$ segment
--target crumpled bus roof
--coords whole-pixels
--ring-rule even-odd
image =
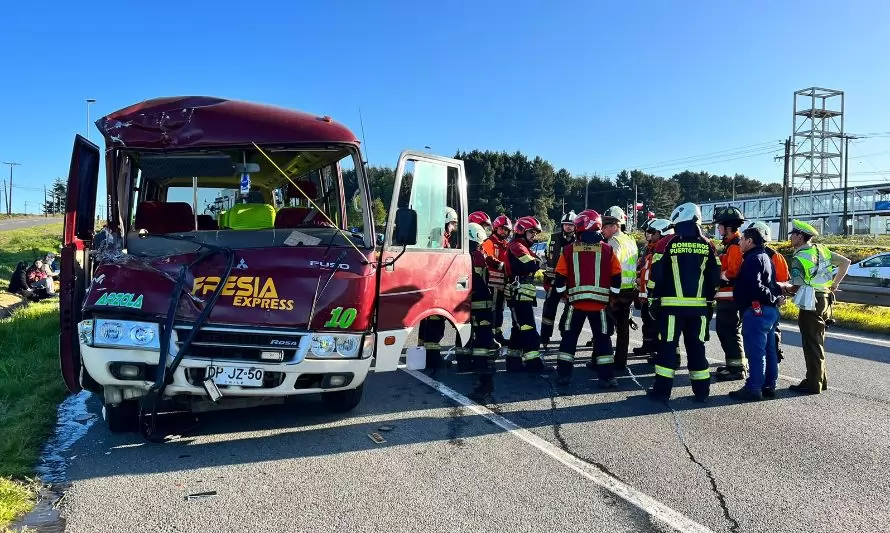
[[[307,143],[358,143],[356,136],[345,126],[325,117],[269,105],[204,96],[178,96],[152,99],[118,110],[96,121],[96,125],[105,138],[108,147],[161,150],[215,147],[230,145],[248,145],[253,142],[261,145]]]

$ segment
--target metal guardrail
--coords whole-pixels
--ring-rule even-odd
[[[890,307],[890,280],[878,278],[848,276],[842,281],[836,294],[838,301],[848,303],[881,306],[886,306]]]

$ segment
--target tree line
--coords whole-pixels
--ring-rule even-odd
[[[678,203],[711,201],[731,197],[734,183],[736,195],[761,194],[781,194],[782,184],[768,183],[741,174],[717,175],[702,171],[685,170],[667,177],[636,170],[624,170],[612,178],[588,174],[574,175],[564,168],[557,169],[548,161],[538,156],[531,158],[520,152],[512,153],[474,150],[469,152],[458,151],[453,157],[464,161],[469,189],[469,211],[483,210],[493,217],[504,212],[513,218],[530,214],[537,216],[546,230],[557,226],[564,212],[571,210],[578,212],[587,206],[602,211],[611,205],[632,206],[636,184],[637,201],[643,204],[643,212],[653,211],[657,217],[666,218]],[[372,208],[377,226],[385,224],[386,206],[392,197],[395,176],[393,168],[371,166],[369,170],[371,195],[374,200]],[[349,195],[356,189],[355,170],[344,171],[344,184]],[[640,216],[637,224],[645,223],[645,216]]]

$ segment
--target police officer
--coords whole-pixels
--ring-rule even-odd
[[[652,317],[649,311],[648,293],[646,288],[650,277],[651,265],[656,245],[663,237],[673,234],[670,221],[665,219],[653,219],[648,224],[645,231],[647,242],[645,254],[640,266],[638,282],[639,290],[638,302],[640,307],[642,322],[642,330],[643,342],[642,346],[633,349],[634,356],[650,355],[649,362],[653,364],[658,345],[658,334],[656,321]]]
[[[733,287],[742,263],[742,253],[739,245],[740,241],[739,228],[745,220],[740,210],[732,206],[716,207],[714,217],[718,231],[722,237],[723,252],[720,258],[721,264],[721,282],[716,297],[716,331],[726,359],[726,365],[717,368],[715,376],[720,382],[745,379],[745,366],[741,334],[741,315],[733,300]]]
[[[488,267],[481,246],[486,239],[486,232],[480,224],[472,222],[468,224],[468,230],[473,271],[472,278],[471,309],[472,334],[470,343],[471,349],[471,362],[468,368],[462,368],[460,358],[458,362],[458,370],[471,369],[478,374],[478,381],[476,389],[476,394],[483,394],[490,393],[493,389],[492,375],[496,351],[494,344],[492,325],[492,293],[488,285]]]
[[[826,321],[830,319],[832,307],[835,300],[834,293],[845,276],[850,265],[850,260],[842,255],[831,252],[827,247],[812,242],[813,237],[818,236],[818,231],[809,223],[793,219],[790,235],[791,243],[795,250],[790,266],[791,274],[790,286],[785,286],[787,292],[793,296],[793,301],[800,309],[798,321],[802,338],[802,345],[807,369],[806,376],[801,383],[789,386],[792,391],[807,394],[818,394],[828,388],[824,344]]]
[[[486,256],[486,262],[488,266],[489,285],[493,293],[493,314],[494,338],[496,342],[503,345],[507,343],[502,334],[502,328],[504,315],[505,295],[504,291],[505,285],[506,256],[508,240],[513,228],[511,220],[505,215],[500,215],[492,222],[492,231],[482,245],[483,252]]]
[[[564,214],[561,220],[562,232],[551,237],[548,248],[547,257],[547,264],[544,275],[544,285],[546,296],[542,309],[541,330],[542,346],[546,349],[553,332],[555,319],[559,303],[562,298],[561,294],[554,291],[552,286],[555,275],[554,268],[561,257],[563,248],[567,245],[575,241],[575,228],[574,221],[576,217],[575,212],[571,211]],[[560,331],[564,330],[567,309],[564,308],[559,323]]]
[[[540,372],[546,370],[540,349],[540,338],[536,326],[534,311],[536,304],[536,288],[534,284],[534,275],[541,269],[537,258],[530,250],[542,228],[537,219],[530,215],[517,220],[514,226],[514,236],[507,249],[507,257],[509,265],[507,283],[511,286],[510,301],[514,324],[508,344],[506,368],[509,373],[524,370],[530,372]]]
[[[578,338],[585,322],[589,322],[593,333],[600,389],[617,387],[613,367],[614,359],[611,339],[612,321],[604,311],[611,298],[617,296],[620,292],[622,268],[618,259],[611,246],[605,242],[601,233],[602,222],[599,213],[593,210],[583,210],[573,221],[577,237],[575,241],[564,246],[555,268],[554,292],[567,295],[567,319],[563,328],[557,363],[557,384],[568,384],[571,378]]]
[[[658,324],[660,342],[655,364],[655,383],[648,393],[651,399],[666,400],[670,398],[675,373],[678,366],[677,350],[680,333],[684,338],[693,392],[697,401],[705,401],[709,395],[710,376],[709,365],[705,355],[705,343],[708,338],[710,306],[720,279],[720,263],[713,245],[702,233],[700,223],[702,218],[700,209],[695,203],[684,203],[672,211],[670,220],[674,227],[674,234],[664,238],[656,245],[648,287],[650,305]]]
[[[445,362],[441,355],[441,341],[444,336],[445,328],[445,319],[437,314],[421,320],[418,330],[418,340],[424,346],[426,354],[426,366],[432,373],[444,367]],[[446,207],[444,211],[444,229],[438,237],[431,235],[431,248],[457,248],[461,245],[456,233],[458,224],[457,212],[452,207]]]
[[[619,206],[611,206],[602,217],[602,234],[617,256],[622,268],[622,280],[619,294],[610,300],[610,311],[614,317],[617,335],[616,339],[614,368],[616,372],[622,372],[626,369],[629,344],[630,316],[632,307],[638,296],[638,291],[636,287],[637,267],[639,249],[634,239],[624,232],[627,220],[624,212]]]

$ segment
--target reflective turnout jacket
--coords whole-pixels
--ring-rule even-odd
[[[473,271],[472,277],[471,308],[473,311],[480,310],[490,310],[492,306],[492,294],[488,282],[488,268],[485,255],[482,251],[481,247],[471,241],[471,256]]]
[[[723,240],[724,251],[720,258],[721,268],[720,283],[720,287],[715,297],[717,300],[733,301],[733,287],[742,265],[743,257],[739,244],[741,235],[737,232],[727,236]]]
[[[648,243],[646,249],[639,271],[639,277],[638,281],[639,291],[639,298],[648,298],[647,287],[650,276],[651,266],[655,248],[655,244]]]
[[[704,315],[708,313],[709,302],[713,300],[720,280],[720,262],[712,243],[702,235],[684,235],[674,234],[663,238],[657,243],[653,257],[650,279],[648,285],[650,299],[657,298],[661,307],[672,314],[689,315]]]
[[[540,267],[537,257],[530,251],[530,243],[522,237],[516,237],[507,246],[508,284],[514,283],[518,286],[513,298],[519,301],[535,301],[536,292],[533,277]]]
[[[504,256],[507,246],[507,241],[492,233],[482,244],[482,252],[485,256],[486,263],[488,271],[488,282],[491,288],[496,289],[503,289],[505,281],[505,269]]]
[[[600,311],[608,304],[611,294],[616,294],[620,292],[622,273],[622,267],[617,255],[609,244],[596,239],[586,239],[582,237],[582,240],[571,243],[564,247],[555,269],[557,287],[565,283],[568,302],[577,309],[587,311]]]
[[[765,251],[770,258],[772,263],[775,276],[775,281],[778,283],[782,283],[790,281],[790,273],[787,261],[783,255],[779,253],[769,246],[765,246]]]

